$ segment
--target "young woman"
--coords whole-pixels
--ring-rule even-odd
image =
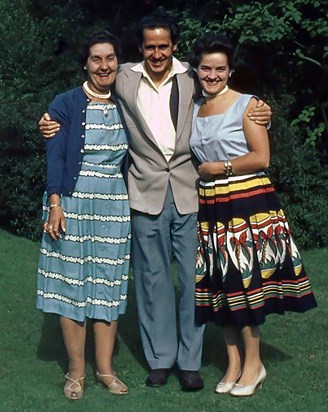
[[[203,91],[203,98],[196,104],[190,145],[199,162],[199,205],[198,228],[199,244],[196,271],[196,322],[201,323],[213,321],[222,326],[228,354],[228,367],[223,379],[216,385],[216,392],[240,396],[252,395],[256,389],[266,378],[266,371],[261,360],[259,327],[270,313],[282,314],[286,311],[304,312],[316,306],[309,281],[303,269],[300,255],[290,234],[289,228],[273,187],[265,172],[270,160],[269,142],[266,128],[251,121],[246,113],[256,105],[256,99],[253,95],[241,94],[228,87],[229,76],[233,68],[233,47],[225,36],[210,33],[196,40],[189,63],[197,70],[197,75]]]

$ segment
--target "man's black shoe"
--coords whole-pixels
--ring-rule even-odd
[[[196,391],[201,389],[205,386],[204,385],[203,381],[198,371],[182,371],[181,369],[179,376],[180,380],[181,388],[184,391]]]
[[[170,373],[170,369],[154,369],[149,372],[148,378],[147,376],[146,381],[146,385],[149,387],[158,387],[166,384]]]

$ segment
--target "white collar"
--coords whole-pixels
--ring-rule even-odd
[[[168,76],[164,81],[163,83],[167,81],[177,74],[181,74],[187,72],[188,69],[177,59],[173,56],[172,59],[172,64],[170,72]],[[152,84],[153,82],[151,78],[145,68],[145,62],[143,61],[136,65],[131,68],[132,71],[142,73],[142,75],[148,79]]]

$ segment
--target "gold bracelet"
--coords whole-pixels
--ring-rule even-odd
[[[59,204],[50,204],[49,207],[50,210],[53,208],[62,206]]]

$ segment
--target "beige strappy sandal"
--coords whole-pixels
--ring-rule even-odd
[[[116,375],[106,374],[102,374],[97,371],[96,373],[97,379],[100,383],[104,385],[110,393],[118,395],[123,395],[128,394],[128,388]],[[112,379],[111,383],[108,384],[103,378],[110,378]]]
[[[85,378],[85,375],[78,379],[74,379],[69,376],[69,372],[65,374],[65,378],[67,381],[64,387],[64,393],[65,397],[71,400],[78,400],[82,398],[84,393],[83,386],[83,382]]]

